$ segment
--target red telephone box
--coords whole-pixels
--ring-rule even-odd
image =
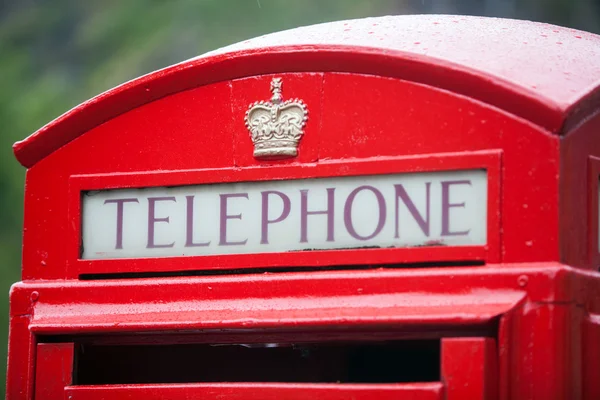
[[[599,183],[600,179],[600,37],[584,32],[531,22],[456,16],[401,16],[330,23],[268,35],[219,50],[134,80],[78,106],[13,147],[17,158],[27,168],[22,281],[12,287],[7,399],[282,399],[600,399]]]

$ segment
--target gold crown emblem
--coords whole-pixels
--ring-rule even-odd
[[[261,159],[281,159],[297,156],[298,143],[303,135],[303,130],[308,118],[308,111],[306,106],[300,99],[294,99],[282,101],[282,78],[272,78],[271,87],[272,96],[270,101],[258,101],[250,105],[245,117],[246,126],[250,132],[251,138],[254,144],[254,157]]]

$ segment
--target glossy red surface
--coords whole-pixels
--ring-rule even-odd
[[[72,343],[41,343],[37,345],[36,354],[36,375],[35,400],[53,400],[63,398],[65,387],[72,384],[73,376],[73,368],[74,346]]]
[[[142,280],[137,279],[81,282],[24,283],[14,287],[13,296],[15,302],[22,297],[26,305],[31,290],[41,293],[29,326],[32,333],[47,335],[71,333],[116,332],[134,332],[156,329],[233,329],[242,326],[246,329],[309,328],[317,326],[342,325],[350,327],[388,325],[454,326],[482,326],[519,305],[526,296],[515,283],[518,275],[526,270],[503,272],[502,266],[490,267],[420,269],[413,271],[391,271],[383,269],[372,271],[295,273],[222,277],[169,278]],[[538,268],[528,270],[541,275],[532,289],[540,288],[541,284],[552,285],[555,271]],[[559,292],[549,292],[554,296],[560,296]],[[413,282],[420,282],[417,288]]]
[[[45,127],[28,139],[15,145],[15,153],[24,166],[30,167],[53,151],[103,122],[131,109],[173,93],[224,80],[269,73],[335,71],[388,76],[417,82],[445,89],[477,99],[527,119],[553,132],[558,132],[570,115],[575,119],[568,124],[573,125],[595,110],[592,104],[582,109],[578,103],[585,99],[597,99],[597,80],[600,76],[600,40],[597,35],[556,26],[522,21],[461,16],[397,16],[331,23],[287,31],[244,42],[170,67],[125,84],[93,99],[72,110]]]
[[[561,257],[565,263],[595,270],[600,269],[600,249],[598,243],[598,234],[599,230],[598,221],[598,190],[600,179],[600,144],[597,139],[597,133],[600,129],[600,115],[596,115],[564,138],[561,142],[561,163],[559,184],[560,188],[560,217]]]
[[[313,384],[309,385],[279,384],[212,384],[164,385],[132,385],[98,388],[84,387],[69,387],[65,389],[65,394],[71,400],[96,400],[107,399],[116,400],[136,398],[142,398],[148,400],[167,400],[183,398],[194,398],[228,400],[278,400],[282,398],[293,400],[303,400],[309,398],[328,400],[366,400],[375,398],[383,400],[391,400],[400,398],[410,400],[443,400],[443,387],[441,383],[421,383],[415,384],[381,385],[356,385],[344,386],[332,384],[326,385]]]
[[[123,281],[22,283],[13,288],[11,308],[12,318],[23,317],[29,321],[27,332],[14,331],[23,338],[62,338],[66,341],[82,340],[108,344],[165,343],[240,343],[292,341],[299,342],[342,340],[380,340],[442,337],[441,371],[448,398],[494,398],[498,386],[500,399],[561,398],[581,398],[583,385],[593,394],[597,385],[589,380],[597,371],[597,359],[593,357],[600,309],[600,282],[588,273],[556,264],[502,265],[473,268],[435,268],[410,271],[347,271],[216,277],[148,279]],[[235,396],[252,390],[253,385],[241,384],[225,386],[199,384],[186,386],[161,385],[141,386],[98,386],[66,388],[67,392],[84,396],[139,392],[163,397],[173,393],[198,394],[210,389],[223,395]],[[26,360],[35,355],[34,347],[21,347],[26,341],[11,341],[11,353],[19,356],[10,359],[10,371],[22,370],[21,382],[31,382]],[[57,375],[56,367],[66,360],[54,351],[72,352],[72,346],[47,344],[48,355],[37,355],[38,360],[57,358],[48,380]],[[440,393],[439,385],[395,385],[399,393]],[[9,383],[9,398],[25,398],[16,376]],[[312,390],[310,385],[271,385],[280,389],[296,388],[302,393]],[[475,339],[469,336],[489,332],[494,336],[496,322],[498,346],[493,346],[493,337]],[[344,384],[336,395],[349,397],[353,388]],[[33,317],[25,313],[31,309],[33,292],[37,292]],[[371,394],[383,387],[370,386]]]
[[[456,159],[463,159],[461,168],[482,167],[478,152],[496,153],[499,161],[485,163],[490,172],[488,198],[497,203],[490,208],[488,219],[490,253],[473,253],[472,249],[445,247],[399,252],[385,257],[377,256],[378,250],[368,252],[354,251],[350,262],[340,251],[329,255],[307,252],[293,256],[296,265],[337,265],[351,263],[409,262],[467,260],[515,262],[555,260],[559,259],[558,236],[547,234],[558,230],[558,138],[481,103],[422,85],[385,78],[342,74],[324,74],[322,101],[307,103],[311,114],[306,135],[318,129],[318,162],[289,161],[281,163],[254,161],[252,165],[239,166],[251,160],[236,162],[233,152],[253,154],[249,139],[233,141],[233,131],[242,134],[243,111],[234,107],[234,116],[228,99],[242,96],[263,100],[272,76],[258,77],[246,82],[248,94],[243,91],[243,81],[234,86],[238,91],[230,95],[229,85],[222,83],[201,87],[164,98],[108,121],[55,152],[28,170],[23,257],[23,279],[76,278],[80,273],[103,272],[163,271],[247,267],[250,263],[234,257],[219,258],[221,266],[198,258],[168,261],[144,260],[114,262],[104,261],[73,263],[80,249],[77,243],[79,190],[97,189],[107,175],[114,175],[120,187],[163,186],[246,180],[296,179],[337,174],[348,168],[348,174],[384,173],[381,166],[392,165],[386,172],[408,172],[457,168]],[[251,262],[258,267],[289,265],[286,253],[279,255],[263,255]],[[310,99],[320,87],[300,86],[293,95]],[[88,186],[75,187],[69,192],[70,181],[77,178],[86,180]],[[283,79],[292,83],[304,75],[280,74]],[[304,139],[299,148],[301,159],[315,150],[306,150]],[[206,132],[225,132],[217,139],[198,130],[200,126]],[[501,239],[500,250],[494,245],[496,238]],[[336,172],[332,163],[343,164]],[[430,251],[438,254],[432,258],[427,256]],[[256,80],[264,83],[259,91]],[[329,168],[331,173],[318,173]],[[540,210],[529,214],[528,209]],[[206,108],[204,98],[210,99]]]
[[[498,364],[496,346],[496,341],[492,338],[445,338],[442,342],[442,371],[443,379],[448,389],[445,398],[449,400],[475,399],[488,400],[494,400],[498,398]]]
[[[600,316],[597,312],[595,315],[587,316],[582,328],[583,333],[582,338],[581,347],[586,349],[583,355],[582,374],[582,385],[584,394],[583,398],[590,400],[600,398],[600,385],[598,385],[598,370],[600,367],[600,342],[597,337],[600,337]]]
[[[599,393],[600,289],[598,236],[599,126],[600,38],[592,34],[527,22],[451,16],[410,16],[340,22],[270,35],[220,50],[129,82],[81,105],[14,146],[18,160],[28,168],[26,185],[22,281],[12,287],[7,399],[134,399],[211,398],[234,399],[304,398],[525,399],[595,399]],[[483,246],[431,246],[415,248],[290,252],[286,253],[144,259],[81,260],[81,191],[93,190],[449,170],[486,169],[488,176],[487,244]],[[426,339],[440,342],[439,369],[436,381],[391,384],[225,383],[80,385],[77,380],[77,352],[80,345],[291,343],[400,340]],[[300,97],[308,106],[309,118],[297,158],[280,161],[257,161],[242,117],[251,102],[268,99],[271,77],[282,77],[284,98]]]

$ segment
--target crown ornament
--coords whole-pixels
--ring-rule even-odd
[[[272,94],[270,101],[258,101],[250,105],[245,116],[245,122],[254,145],[254,157],[258,159],[282,159],[296,157],[298,153],[298,144],[304,133],[303,129],[308,119],[308,111],[306,106],[300,99],[292,99],[283,101],[282,92],[282,78],[273,78],[270,87]]]

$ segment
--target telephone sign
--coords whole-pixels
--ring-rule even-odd
[[[486,172],[481,170],[402,174],[206,185],[166,188],[124,189],[85,193],[83,198],[82,235],[83,259],[157,257],[297,251],[316,249],[360,248],[366,246],[385,247],[482,245],[486,243],[486,217],[487,199]]]

